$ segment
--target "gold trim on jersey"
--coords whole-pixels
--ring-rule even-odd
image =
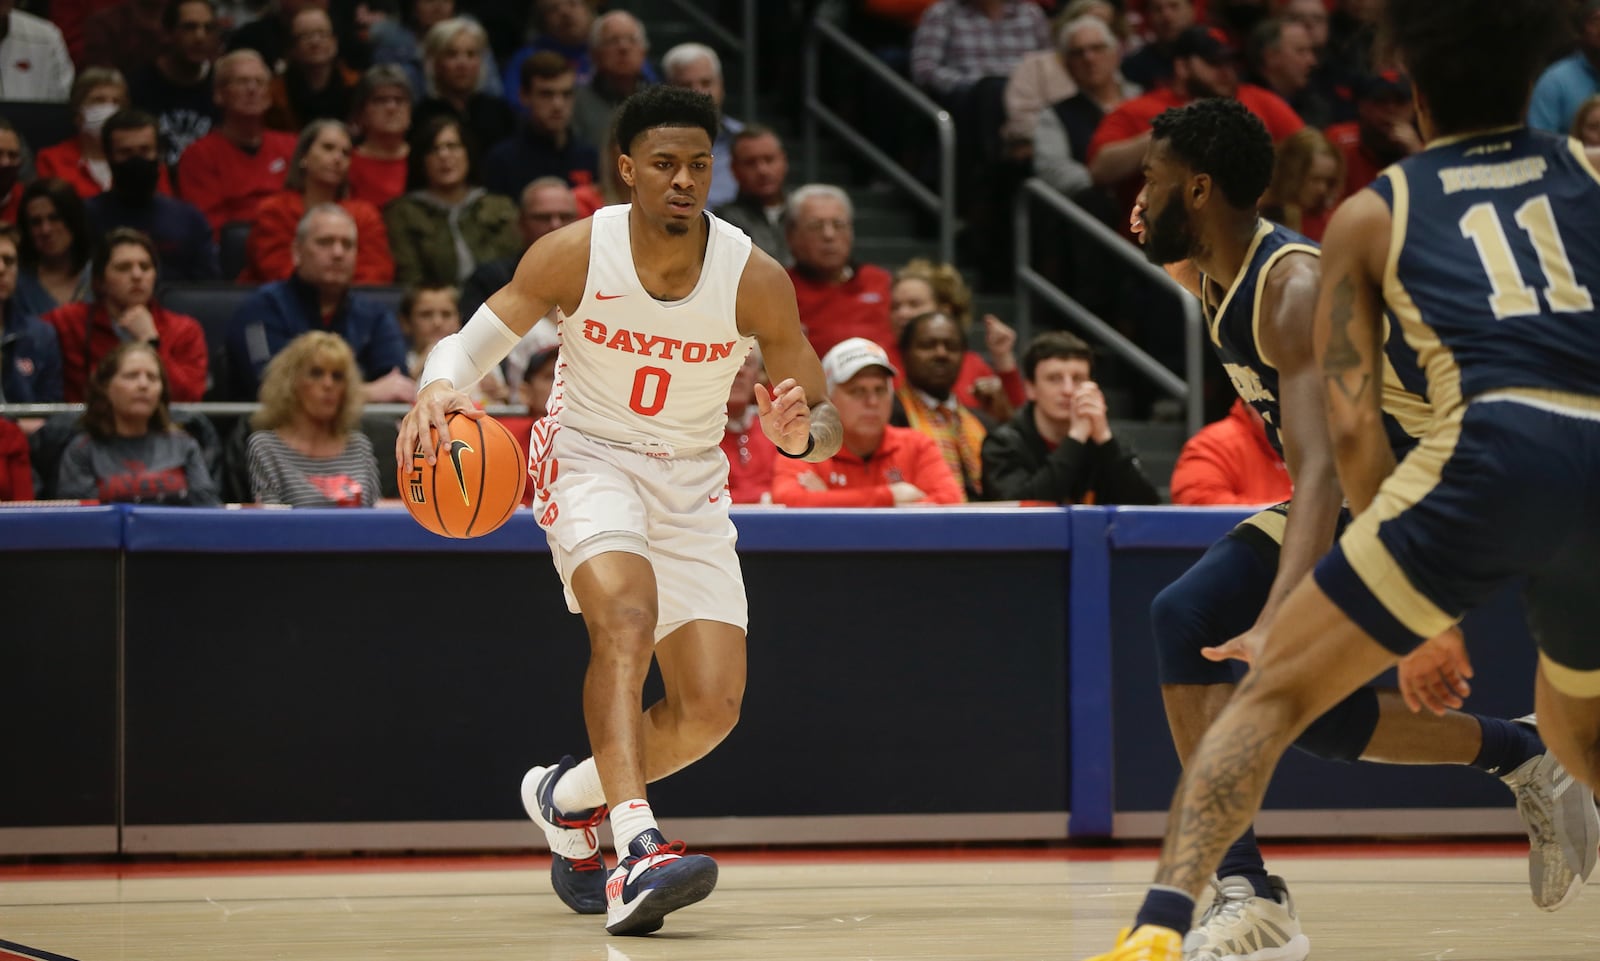
[[[1433,407],[1426,399],[1405,388],[1389,356],[1384,352],[1384,376],[1381,401],[1382,409],[1396,421],[1404,432],[1415,439],[1425,435],[1431,426],[1433,418]],[[1386,315],[1383,319],[1385,343],[1393,333]]]
[[[1568,137],[1568,146],[1578,162],[1596,181],[1600,183],[1600,171],[1595,166],[1589,157],[1587,149],[1580,140]]]
[[[1443,136],[1427,142],[1424,148],[1428,150],[1444,147],[1463,142],[1467,140],[1512,133],[1525,129],[1525,124],[1519,123],[1508,125]]]
[[[1566,667],[1553,660],[1548,653],[1541,651],[1539,658],[1540,667],[1546,679],[1557,691],[1570,697],[1581,698],[1592,698],[1600,696],[1600,669],[1585,670]]]
[[[1580,394],[1543,388],[1502,388],[1481,393],[1471,402],[1506,402],[1517,403],[1560,415],[1587,420],[1600,420],[1600,396]]]
[[[1435,423],[1434,428],[1383,482],[1372,504],[1353,521],[1339,541],[1348,563],[1376,600],[1410,631],[1423,638],[1431,638],[1457,621],[1421,593],[1389,552],[1379,537],[1380,524],[1398,517],[1425,498],[1439,483],[1443,468],[1448,463],[1458,443],[1464,408],[1458,407]]]
[[[1294,243],[1289,243],[1272,253],[1257,271],[1258,278],[1252,309],[1252,336],[1256,352],[1264,364],[1276,370],[1277,366],[1274,360],[1268,356],[1260,338],[1261,307],[1267,279],[1272,269],[1283,256],[1292,253],[1306,253],[1320,258],[1320,249],[1313,245]],[[1312,318],[1307,318],[1307,324],[1312,322]]]
[[[1405,340],[1417,354],[1419,365],[1428,382],[1428,401],[1435,416],[1458,407],[1462,401],[1460,370],[1451,352],[1442,342],[1435,331],[1425,323],[1416,304],[1398,277],[1398,264],[1406,240],[1409,212],[1409,186],[1404,169],[1395,166],[1388,173],[1393,196],[1390,246],[1383,279],[1383,299],[1399,323]]]
[[[1253,259],[1261,243],[1274,229],[1274,224],[1264,220],[1259,220],[1255,234],[1243,257],[1242,266],[1223,298],[1209,319],[1210,336],[1216,347],[1221,347],[1219,331],[1221,318],[1225,314],[1233,296],[1245,278],[1248,266]],[[1211,278],[1206,278],[1206,285],[1212,284]]]
[[[1259,530],[1277,544],[1282,546],[1287,520],[1287,511],[1293,506],[1291,502],[1265,509],[1241,521],[1238,526],[1250,526]]]

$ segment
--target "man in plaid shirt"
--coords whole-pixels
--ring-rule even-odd
[[[940,0],[927,9],[913,34],[911,54],[912,81],[945,104],[968,91],[976,82],[987,77],[1007,78],[1025,54],[1050,47],[1049,24],[1038,5],[1024,0]]]

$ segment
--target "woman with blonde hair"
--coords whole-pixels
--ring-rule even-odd
[[[295,271],[293,247],[296,231],[306,211],[320,204],[337,204],[349,213],[357,228],[356,260],[352,284],[383,286],[393,282],[395,267],[390,250],[387,229],[380,211],[370,202],[350,197],[349,173],[353,148],[351,134],[341,121],[320,118],[307,124],[301,133],[289,163],[284,190],[261,201],[247,240],[247,261],[236,282],[249,286],[288,279]]]
[[[1588,148],[1600,148],[1600,94],[1586,100],[1575,113],[1570,135],[1581,142]]]
[[[361,373],[350,347],[336,334],[314,330],[298,337],[269,361],[259,395],[261,407],[251,418],[252,433],[248,441],[248,469],[252,493],[257,503],[306,507],[372,507],[380,493],[378,468],[370,440],[357,429],[364,408]]]
[[[1345,173],[1343,156],[1318,129],[1306,127],[1284,140],[1278,148],[1271,181],[1260,202],[1260,209],[1263,216],[1319,242],[1343,192]]]
[[[984,412],[998,423],[1009,419],[1013,408],[1026,402],[1026,389],[1017,366],[1014,350],[1017,336],[1012,328],[991,314],[984,317],[985,341],[993,366],[973,351],[966,352],[952,393],[964,407]],[[972,294],[958,269],[950,264],[916,257],[896,273],[891,291],[891,319],[893,342],[897,345],[907,322],[924,314],[935,312],[943,314],[955,322],[966,337],[971,330]],[[906,370],[897,348],[890,348],[890,357],[897,370]]]
[[[426,97],[417,104],[413,114],[413,130],[439,115],[453,117],[468,131],[480,150],[486,151],[515,131],[516,118],[512,107],[499,95],[484,92],[480,85],[485,74],[484,59],[488,50],[488,39],[483,27],[470,17],[454,17],[438,22],[427,31],[423,41]]]

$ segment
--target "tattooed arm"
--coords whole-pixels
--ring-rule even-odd
[[[1374,191],[1360,191],[1341,206],[1330,223],[1323,246],[1321,291],[1316,310],[1316,349],[1326,388],[1329,425],[1340,482],[1354,515],[1369,507],[1382,481],[1396,466],[1383,423],[1382,396],[1385,365],[1381,285],[1389,248],[1391,212]]]

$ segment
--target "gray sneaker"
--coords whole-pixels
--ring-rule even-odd
[[[1600,861],[1600,815],[1591,792],[1564,769],[1551,752],[1529,759],[1502,779],[1515,794],[1517,809],[1525,825],[1530,840],[1529,877],[1532,900],[1542,910],[1555,911],[1575,898]],[[1532,717],[1518,720],[1532,723]]]
[[[1309,953],[1309,941],[1302,932],[1294,905],[1283,879],[1273,875],[1270,880],[1275,899],[1258,897],[1249,881],[1241,877],[1226,877],[1212,882],[1215,893],[1213,902],[1183,942],[1184,961],[1303,961]]]

